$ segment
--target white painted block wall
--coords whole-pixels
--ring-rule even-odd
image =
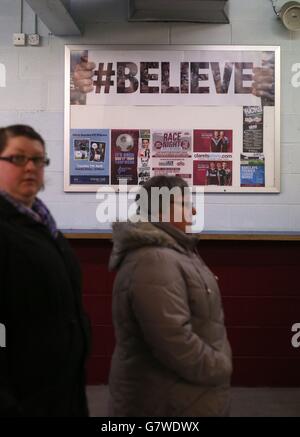
[[[13,47],[12,34],[20,31],[20,0],[0,0],[0,63],[5,65],[7,74],[6,87],[0,88],[0,126],[15,123],[29,123],[44,136],[52,163],[46,175],[46,188],[41,196],[50,208],[61,229],[101,229],[96,219],[97,201],[94,194],[63,193],[63,131],[64,45],[92,43],[105,44],[218,44],[281,45],[282,58],[281,157],[281,172],[282,192],[278,195],[271,194],[239,195],[208,194],[205,198],[205,231],[300,232],[300,88],[295,88],[291,85],[292,65],[300,62],[300,32],[292,33],[285,29],[275,15],[269,0],[229,0],[229,12],[230,24],[222,25],[150,23],[143,24],[126,22],[127,0],[89,0],[88,5],[82,0],[71,0],[70,4],[73,15],[84,29],[84,36],[73,38],[60,38],[50,35],[46,27],[39,20],[37,29],[42,36],[42,45],[38,47]],[[34,14],[25,2],[23,31],[31,34],[34,30]]]

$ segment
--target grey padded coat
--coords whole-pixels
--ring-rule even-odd
[[[113,232],[114,246],[110,261],[110,268],[118,270],[114,285],[113,296],[113,320],[116,337],[116,346],[112,360],[109,383],[111,398],[111,416],[220,416],[229,414],[229,388],[232,369],[231,350],[227,338],[219,289],[215,277],[195,251],[195,239],[167,224],[154,225],[150,223],[119,223],[114,225]]]

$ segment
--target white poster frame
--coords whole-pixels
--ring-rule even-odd
[[[64,122],[64,192],[96,192],[100,186],[102,191],[105,191],[105,185],[70,184],[70,136],[71,122],[70,118],[71,114],[70,95],[71,78],[70,71],[70,61],[71,51],[91,50],[116,51],[124,50],[125,51],[164,51],[168,52],[177,51],[221,51],[274,51],[275,59],[275,75],[274,134],[274,142],[270,146],[274,152],[274,182],[272,186],[256,187],[226,186],[204,186],[204,192],[209,193],[280,193],[280,46],[265,46],[257,45],[253,46],[231,45],[133,45],[86,45],[65,45],[65,57]],[[118,191],[119,185],[109,185],[106,186],[109,191],[112,187]],[[99,129],[105,129],[110,127],[104,126],[99,126]],[[128,126],[128,128],[134,128],[134,126]],[[132,189],[135,186],[127,186]],[[109,161],[109,167],[111,170],[111,165]],[[149,128],[156,128],[155,125]],[[183,130],[186,127],[182,126]]]

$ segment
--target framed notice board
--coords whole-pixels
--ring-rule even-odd
[[[65,47],[65,144],[64,185],[65,191],[96,192],[99,187],[140,186],[153,175],[179,175],[193,187],[203,186],[205,192],[230,193],[236,192],[275,193],[280,192],[280,47],[268,46],[142,46],[112,46],[84,45]]]

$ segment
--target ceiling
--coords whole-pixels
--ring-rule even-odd
[[[82,34],[83,24],[90,22],[104,21],[103,16],[109,21],[118,21],[122,18],[123,20],[144,22],[148,21],[163,22],[189,22],[212,23],[229,23],[226,11],[227,0],[26,0],[29,5],[35,12],[53,34],[58,36],[73,35],[78,35]]]

